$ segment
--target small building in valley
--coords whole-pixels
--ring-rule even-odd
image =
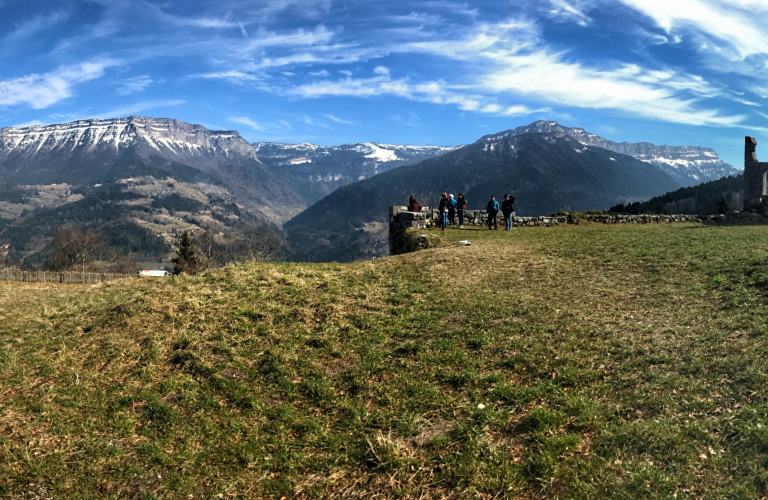
[[[141,276],[163,277],[167,276],[168,272],[164,270],[142,270],[137,273]]]

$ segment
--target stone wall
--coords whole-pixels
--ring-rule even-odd
[[[549,227],[565,224],[595,223],[610,224],[633,224],[694,222],[708,224],[730,223],[735,224],[768,224],[768,214],[753,212],[736,211],[727,215],[660,215],[654,214],[632,215],[605,213],[607,214],[576,214],[530,217],[518,217],[513,215],[513,227]],[[410,212],[403,206],[391,206],[389,212],[389,228],[390,254],[395,255],[408,252],[418,248],[425,248],[429,246],[429,241],[414,240],[415,230],[423,230],[440,227],[440,215],[438,210],[425,207],[418,213]],[[487,226],[487,212],[480,210],[466,210],[465,215],[465,226]],[[499,224],[503,230],[504,224],[503,215],[499,213]],[[456,221],[458,225],[458,215]]]

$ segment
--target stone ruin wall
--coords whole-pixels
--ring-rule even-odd
[[[710,223],[768,224],[768,214],[750,213],[735,211],[728,215],[667,215],[647,214],[639,215],[605,214],[585,215],[585,214],[530,217],[518,217],[513,214],[513,227],[550,227],[565,224],[577,224],[584,222],[611,224],[685,223]],[[438,210],[425,207],[418,213],[408,212],[406,206],[392,206],[389,210],[389,232],[390,254],[396,255],[412,251],[423,245],[409,237],[408,229],[423,230],[440,227],[440,215]],[[487,213],[483,210],[466,210],[465,215],[465,226],[487,226]],[[499,224],[503,230],[504,224],[503,215],[499,212]],[[427,239],[421,238],[424,244]]]
[[[745,139],[744,183],[745,208],[755,207],[768,203],[768,162],[759,162],[756,155],[757,140],[748,136]]]

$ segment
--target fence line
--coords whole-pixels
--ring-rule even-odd
[[[102,273],[53,272],[49,271],[25,271],[6,269],[0,269],[0,281],[12,281],[38,283],[55,283],[78,284],[96,284],[113,280],[133,277],[136,275],[130,274]]]

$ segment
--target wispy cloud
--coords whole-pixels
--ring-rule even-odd
[[[314,127],[329,128],[328,124],[318,120],[308,115],[304,115],[301,120],[306,124]]]
[[[148,75],[142,75],[125,80],[119,84],[117,91],[119,95],[126,95],[143,92],[148,87],[155,82]]]
[[[252,129],[258,131],[263,131],[267,128],[252,119],[248,117],[244,116],[229,116],[228,121],[248,126]]]
[[[7,43],[23,39],[52,27],[68,19],[71,16],[65,11],[57,11],[35,16],[29,19],[18,22],[14,24],[14,30],[4,37],[3,41]]]
[[[92,117],[93,118],[103,119],[123,117],[138,114],[153,109],[167,108],[180,106],[186,104],[186,100],[175,99],[171,100],[158,100],[139,102],[115,108]]]
[[[726,2],[718,0],[616,0],[632,7],[655,21],[657,25],[669,33],[677,31],[688,31],[709,37],[712,42],[723,42],[733,49],[733,55],[742,59],[751,55],[768,54],[768,33],[765,29],[765,21],[768,17],[768,4],[761,0],[733,0]]]
[[[593,20],[584,12],[595,5],[594,0],[549,0],[550,4],[547,14],[559,20],[570,21],[582,26],[586,26]]]
[[[11,126],[14,128],[26,128],[30,127],[48,125],[48,123],[40,121],[41,120],[32,120],[30,121],[18,124]]]
[[[119,61],[111,59],[86,62],[70,66],[62,66],[51,72],[42,74],[33,74],[18,78],[0,81],[0,106],[27,105],[35,109],[42,109],[69,97],[73,95],[75,85],[93,80],[102,77],[108,68],[120,65]]]
[[[355,125],[355,122],[341,119],[332,114],[323,114],[324,117],[330,120],[340,124],[351,125]]]
[[[193,77],[208,79],[213,79],[226,80],[232,83],[243,85],[244,84],[255,82],[263,80],[263,77],[253,74],[247,73],[240,71],[226,71],[222,72],[217,72],[193,75]]]

